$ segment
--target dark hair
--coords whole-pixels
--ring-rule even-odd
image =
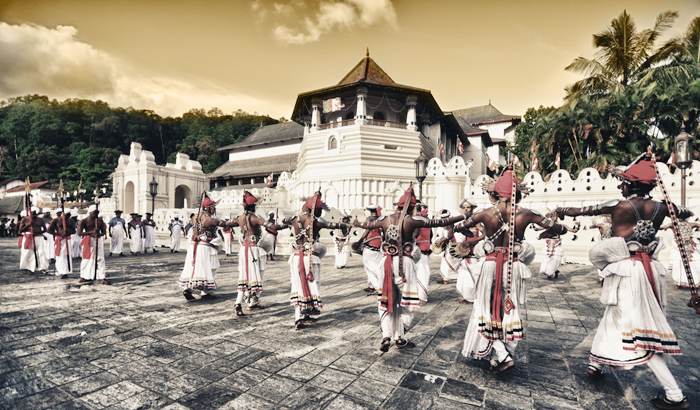
[[[256,205],[254,204],[250,204],[248,205],[244,205],[244,209],[245,211],[254,212],[256,208]]]
[[[625,183],[628,187],[630,193],[640,196],[647,196],[654,189],[655,185],[653,184],[649,184],[637,182],[625,181]]]

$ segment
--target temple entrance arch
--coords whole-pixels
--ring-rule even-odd
[[[175,190],[175,197],[174,208],[180,209],[192,207],[192,192],[190,188],[185,185],[178,185]]]
[[[130,181],[125,184],[124,199],[124,214],[130,214],[135,212],[135,190],[133,182]]]

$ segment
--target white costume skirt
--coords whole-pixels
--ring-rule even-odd
[[[444,281],[455,279],[457,278],[457,274],[461,260],[452,256],[445,250],[442,257],[440,267],[440,273]]]
[[[110,253],[117,254],[122,254],[123,250],[124,241],[126,237],[126,234],[124,230],[124,226],[120,223],[118,223],[113,226],[111,231],[112,233],[111,242]]]
[[[546,239],[546,244],[540,267],[540,273],[552,278],[560,267],[563,255],[563,250],[561,240],[553,239]]]
[[[676,248],[673,252],[672,267],[672,279],[677,286],[687,288],[689,287],[688,279],[684,269],[681,256],[679,251]],[[693,280],[696,286],[699,284],[700,278],[700,249],[695,240],[693,249],[686,247],[690,261],[689,262]]]
[[[262,258],[260,250],[257,246],[251,246],[247,247],[241,244],[238,255],[238,265],[239,271],[237,292],[261,293],[263,289],[263,281],[261,265]]]
[[[60,237],[56,237],[55,241],[59,241],[59,251],[56,255],[55,266],[55,273],[57,276],[72,273],[72,261],[71,256],[69,252],[71,248],[71,243],[70,239],[64,239]]]
[[[653,255],[648,255],[648,260],[651,271],[651,281],[648,276],[641,257],[631,255],[623,238],[616,237],[601,241],[592,248],[589,255],[592,263],[601,270],[604,280],[600,299],[606,308],[593,340],[590,356],[591,362],[628,368],[645,363],[656,353],[664,353],[674,355],[681,354],[676,338],[666,319],[663,309],[665,304],[664,265],[656,259],[662,246],[658,246]]]
[[[480,273],[482,262],[480,259],[473,257],[468,257],[463,259],[459,266],[456,287],[458,292],[465,301],[473,302],[475,297],[476,283]]]
[[[54,236],[48,233],[44,233],[42,242],[45,248],[44,252],[44,256],[47,260],[47,264],[48,266],[48,261],[55,258],[54,241]]]
[[[513,305],[510,311],[506,313],[507,263],[507,253],[502,254],[504,262],[502,270],[500,298],[496,299],[496,290],[497,254],[504,248],[500,248],[483,258],[482,266],[476,282],[475,297],[472,312],[466,333],[462,352],[463,356],[480,359],[490,355],[493,346],[493,342],[499,340],[503,342],[512,350],[517,346],[518,341],[525,337],[524,325],[521,319],[521,310],[526,300],[525,280],[531,278],[531,273],[527,265],[533,261],[535,255],[534,248],[526,243],[522,243],[523,250],[513,264],[512,281],[510,295],[510,299]],[[494,304],[498,310],[493,310]]]
[[[80,265],[80,275],[81,279],[90,280],[100,280],[105,279],[104,239],[103,237],[99,237],[99,242],[97,248],[97,256],[95,259],[95,244],[96,238],[88,237],[83,237],[84,241],[81,241],[81,255],[82,259]]]
[[[44,255],[46,249],[41,242],[45,241],[41,235],[37,235],[33,237],[28,233],[24,233],[19,236],[20,254],[20,269],[35,272],[36,270],[43,271],[48,270],[48,259]],[[36,260],[34,251],[35,245],[36,241]]]
[[[381,252],[367,247],[365,247],[362,254],[363,264],[365,270],[367,274],[368,280],[368,285],[375,289],[379,287],[378,283],[379,273],[382,267],[381,266],[383,256]]]
[[[295,250],[289,259],[291,291],[290,300],[291,305],[300,307],[303,312],[307,312],[314,308],[319,309],[323,308],[320,294],[320,258],[315,255],[307,255],[300,256],[299,251]],[[308,280],[308,276],[312,276],[314,280]],[[300,262],[303,261],[303,270]]]
[[[210,246],[207,242],[201,241],[198,242],[190,241],[187,252],[184,266],[179,279],[179,284],[181,289],[187,289],[210,290],[216,289],[215,275],[215,271],[218,266],[218,253],[217,248]]]
[[[74,235],[71,235],[71,256],[75,258],[79,257],[81,253],[80,236],[76,234],[72,234]]]
[[[143,240],[141,235],[141,231],[140,227],[138,228],[130,228],[130,252],[134,253],[138,253],[143,252]]]
[[[399,291],[399,297],[393,301],[394,307],[400,307],[409,311],[417,310],[421,305],[426,303],[428,299],[421,299],[422,291],[421,285],[416,274],[416,264],[412,258],[408,256],[393,256],[385,254],[382,258],[377,285],[378,299],[378,307],[380,311],[386,311],[388,306],[392,304],[389,300],[391,289],[384,293],[384,289],[391,283],[397,287]],[[399,271],[399,258],[404,258],[402,259],[404,278],[401,277]],[[386,275],[391,275],[391,277],[385,281]]]
[[[171,250],[178,251],[180,248],[180,244],[182,235],[181,231],[178,230],[173,232],[171,238]]]
[[[149,249],[153,250],[155,246],[155,231],[154,227],[149,225],[146,225],[142,228],[144,228],[144,250]]]
[[[430,274],[429,255],[421,253],[420,259],[416,264],[416,274],[419,285],[419,299],[423,300],[427,302],[428,298],[428,293],[430,278]]]
[[[343,241],[336,240],[336,244],[335,267],[338,268],[342,268],[346,266],[350,255],[350,249],[347,245],[347,240],[341,240]]]

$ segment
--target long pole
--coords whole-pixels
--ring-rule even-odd
[[[154,207],[155,195],[151,195],[152,197],[152,207],[151,212],[152,210],[151,214],[155,213],[154,212]]]
[[[94,225],[95,239],[96,239],[95,244],[94,255],[95,253],[94,262],[94,277],[93,281],[96,281],[98,265],[98,258],[99,240],[98,223],[97,214],[99,210],[99,201],[95,201],[96,208],[94,221]]]
[[[681,168],[681,205],[682,207],[686,207],[686,180],[687,172],[685,168]]]

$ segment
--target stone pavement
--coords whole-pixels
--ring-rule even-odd
[[[527,339],[517,349],[518,368],[506,375],[496,376],[482,363],[467,360],[459,354],[471,307],[458,303],[454,284],[431,284],[428,303],[417,315],[409,335],[418,345],[413,350],[382,353],[378,349],[380,338],[375,298],[365,296],[361,289],[366,283],[359,256],[352,256],[349,269],[333,270],[331,256],[323,259],[321,287],[326,309],[318,322],[308,329],[294,332],[292,309],[288,304],[289,274],[285,259],[268,264],[263,301],[266,307],[244,318],[236,318],[233,311],[235,258],[223,258],[218,277],[218,298],[213,301],[186,303],[176,284],[184,258],[184,253],[108,259],[108,274],[114,285],[77,286],[77,274],[67,280],[18,272],[16,240],[1,240],[0,245],[0,408],[134,408],[204,409],[221,407],[236,409],[297,408],[358,409],[370,408],[443,409],[480,407],[506,409],[649,408],[647,401],[659,391],[652,374],[645,368],[612,372],[602,382],[592,383],[584,376],[588,350],[602,311],[596,279],[591,267],[567,265],[560,280],[551,283],[537,277],[529,283]],[[699,318],[686,307],[687,293],[673,288],[670,293],[669,317],[685,355],[667,359],[692,404],[700,405],[698,389],[700,347],[695,343],[700,333]],[[439,260],[433,259],[434,282]]]

